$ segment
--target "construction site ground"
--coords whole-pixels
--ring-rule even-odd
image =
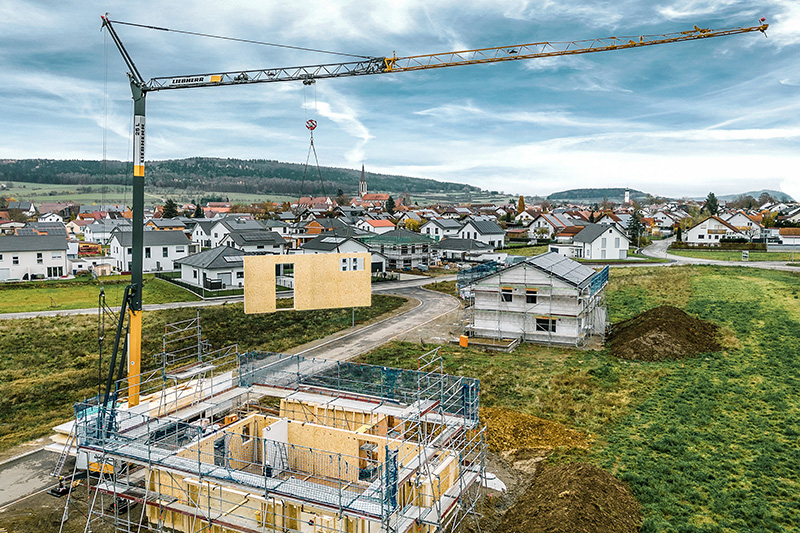
[[[773,523],[778,530],[792,530],[800,520],[796,507],[791,504],[800,469],[797,455],[789,453],[799,433],[795,379],[796,357],[800,319],[800,292],[794,273],[714,266],[687,266],[674,268],[619,269],[613,272],[609,292],[609,315],[616,324],[668,303],[719,328],[720,351],[661,361],[633,361],[616,358],[608,350],[586,351],[523,345],[510,355],[445,344],[442,348],[445,372],[481,378],[482,416],[489,426],[491,452],[486,466],[509,488],[506,492],[486,491],[481,512],[480,531],[636,531],[637,504],[641,506],[641,522],[645,530],[755,531]],[[414,368],[421,348],[419,332],[406,342],[391,342],[358,358],[362,362]],[[50,526],[14,529],[5,525],[37,513],[60,517],[63,501],[45,495],[33,497],[0,514],[0,526],[12,531],[53,530]],[[428,344],[456,319],[442,319],[421,326],[431,330]],[[601,519],[612,516],[627,529],[614,529]],[[602,499],[614,493],[623,506]],[[479,531],[474,518],[464,522],[473,531]],[[639,503],[627,500],[626,484]],[[542,506],[542,495],[554,505]]]

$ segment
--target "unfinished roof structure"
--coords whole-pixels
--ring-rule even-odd
[[[235,346],[212,352],[200,338],[199,319],[167,326],[160,368],[142,377],[142,394],[139,406],[127,408],[124,381],[114,384],[109,402],[99,396],[76,405],[76,421],[61,428],[64,457],[72,448],[77,455],[76,467],[89,470],[90,503],[87,531],[97,522],[113,523],[116,531],[315,532],[442,531],[456,526],[473,511],[484,470],[485,446],[484,431],[478,420],[479,382],[474,379],[444,374],[438,350],[419,357],[417,371],[262,352],[239,353]]]

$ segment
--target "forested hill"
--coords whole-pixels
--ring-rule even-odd
[[[624,188],[586,188],[582,189],[575,189],[557,192],[550,194],[546,199],[552,202],[599,203],[608,200],[618,203],[623,201],[626,189]],[[633,189],[629,189],[631,200],[641,200],[647,197],[647,193]]]
[[[267,160],[250,160],[207,158],[189,158],[177,160],[152,161],[147,163],[147,182],[149,186],[220,192],[232,192],[262,194],[319,194],[324,191],[315,167],[309,167],[304,180],[305,165]],[[112,161],[68,160],[27,159],[25,160],[0,160],[0,181],[85,185],[94,184],[128,184],[132,173],[130,162]],[[479,187],[464,184],[401,176],[366,173],[369,192],[414,193],[481,191]],[[360,170],[329,167],[320,167],[325,193],[332,196],[340,189],[350,196],[357,193]]]

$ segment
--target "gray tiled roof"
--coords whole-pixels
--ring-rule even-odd
[[[183,231],[179,230],[170,230],[166,231],[143,231],[143,242],[144,246],[156,246],[185,245],[192,243]],[[121,246],[126,247],[132,246],[132,231],[125,231],[117,230],[112,234],[112,238],[116,237],[119,241]]]
[[[58,236],[24,235],[22,236],[11,235],[7,236],[0,236],[0,252],[48,251],[53,250],[67,250],[67,241],[64,237]]]
[[[483,235],[492,234],[504,234],[504,230],[496,222],[488,220],[470,220],[465,222],[464,226],[471,224],[479,233]]]
[[[610,230],[613,232],[611,225],[599,224],[588,224],[573,238],[573,242],[590,243],[597,239],[602,234]]]
[[[208,269],[234,268],[243,266],[243,258],[246,254],[242,251],[228,246],[220,246],[173,261],[177,264],[183,264],[199,268]]]

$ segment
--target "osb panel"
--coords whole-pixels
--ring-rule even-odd
[[[245,298],[244,309],[247,314],[276,312],[275,264],[294,264],[294,310],[305,310],[356,307],[367,307],[371,305],[371,253],[344,253],[339,254],[270,255],[244,256],[244,270],[245,274],[244,293]],[[340,259],[352,259],[361,258],[363,266],[362,270],[340,271]]]

